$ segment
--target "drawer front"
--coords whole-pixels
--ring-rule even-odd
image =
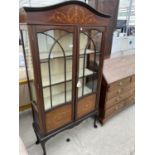
[[[94,95],[90,95],[79,100],[77,106],[77,118],[80,118],[85,115],[95,110],[96,100],[96,94],[92,94]]]
[[[113,89],[118,89],[123,87],[129,84],[134,82],[133,78],[134,76],[135,75],[128,77],[115,82],[109,85],[108,92],[115,90]]]
[[[130,84],[125,85],[122,87],[116,87],[116,88],[112,90],[107,92],[106,99],[108,100],[114,97],[118,97],[117,96],[122,94],[126,92],[127,91],[131,91],[129,90],[134,89],[135,85],[132,81]]]
[[[116,104],[123,100],[124,100],[129,97],[132,96],[134,96],[134,88],[121,94],[108,100],[106,100],[105,107],[107,109]]]
[[[135,99],[135,98],[134,94],[133,96],[131,96],[125,100],[125,104],[126,106],[129,105],[133,104]]]
[[[107,117],[114,114],[116,112],[120,110],[126,106],[132,104],[133,104],[134,96],[131,96],[126,99],[115,105],[108,109],[106,109],[105,113],[105,117]]]
[[[107,117],[113,114],[117,111],[124,107],[125,106],[122,102],[121,104],[118,104],[110,108],[105,111],[105,117]]]

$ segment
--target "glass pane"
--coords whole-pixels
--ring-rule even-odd
[[[82,94],[86,95],[92,93],[93,89],[93,80],[94,79],[90,78],[90,76],[86,76],[88,77],[84,77],[84,81],[83,78],[79,78],[79,80],[82,86],[84,85],[84,87],[80,87],[78,90],[78,97],[82,97],[83,95]]]
[[[59,105],[65,103],[65,95],[66,97],[66,102],[70,102],[72,99],[72,85],[71,81],[67,82],[66,83],[66,96],[65,93],[65,83],[61,83],[56,85],[51,86],[53,87],[48,87],[43,89],[44,100],[45,110],[48,110],[52,108],[50,107],[54,107]]]
[[[34,81],[34,73],[33,68],[32,57],[30,47],[28,32],[27,30],[22,30],[23,44],[24,49],[25,53],[26,58],[25,56],[27,67],[28,75],[30,82],[30,92],[32,97],[32,101],[36,104],[36,95]]]
[[[44,88],[43,90],[44,102],[44,106],[45,110],[47,110],[51,108],[50,95],[50,88],[48,87],[49,88]]]
[[[48,63],[49,62],[43,63],[41,63],[41,68],[42,84],[43,86],[47,86],[50,85],[50,81],[51,79],[51,84],[55,84],[66,81],[64,76],[66,71],[66,79],[67,81],[72,79],[72,57],[68,58],[67,59],[67,56],[65,61],[64,58],[54,59]],[[49,76],[49,71],[51,74],[51,76]],[[64,64],[66,63],[66,68]],[[50,68],[49,70],[49,66],[50,64]]]
[[[101,46],[102,32],[95,30],[83,30],[81,27],[80,36],[80,46],[79,70],[79,76],[78,74],[79,79],[77,84],[78,90],[78,97],[81,97],[86,95],[97,91],[97,85],[98,73],[100,58],[100,52]]]
[[[72,99],[72,84],[70,80],[69,83],[68,81],[66,86],[67,88],[67,93],[66,91],[67,95],[67,102],[70,102]]]
[[[49,109],[58,105],[63,104],[72,100],[72,93],[71,89],[72,77],[72,63],[73,43],[73,34],[70,32],[65,31],[61,30],[50,30],[45,32],[37,34],[38,38],[39,53],[40,59],[42,81],[42,84],[43,88],[49,90],[47,91],[48,101],[44,95],[44,98],[45,110]]]
[[[63,103],[65,103],[65,87],[64,83],[63,83],[56,85],[52,86],[52,103],[53,107]]]
[[[70,56],[72,55],[73,43],[73,35],[72,33],[61,30],[50,30],[45,32],[39,33],[37,35],[38,39],[38,43],[39,49],[40,59],[43,61],[47,60],[49,58],[55,58],[59,57]],[[65,53],[63,51],[64,49]]]

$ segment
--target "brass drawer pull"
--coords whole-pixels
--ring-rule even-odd
[[[121,89],[118,89],[117,93],[118,92],[119,95],[122,91]]]
[[[124,85],[123,84],[120,80],[119,85],[120,86]]]

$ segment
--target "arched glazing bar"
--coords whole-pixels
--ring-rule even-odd
[[[54,42],[50,49],[50,50],[49,54],[48,59],[50,59],[52,51],[52,50],[56,44],[57,42],[58,44],[58,41],[62,39],[64,37],[70,34],[71,33],[66,33],[68,34],[65,34],[61,36],[57,39],[55,40],[58,40]],[[65,56],[65,54],[64,50],[62,50],[63,56]],[[62,47],[61,44],[59,44],[60,48]]]
[[[93,43],[94,51],[95,55],[94,56],[94,64],[95,66],[96,58],[96,47],[93,39],[87,34],[83,32],[80,32],[85,35],[89,38],[89,41],[88,41],[84,51],[84,55],[83,66],[83,80],[82,78],[83,83],[82,92],[82,97],[84,93],[84,82],[85,68],[84,70],[85,66],[85,63],[86,51],[91,42]],[[92,84],[92,91],[93,93],[94,85],[94,80],[91,81],[93,81]],[[94,36],[98,34],[100,32],[97,32]],[[94,70],[93,72],[93,79],[94,77]]]
[[[56,40],[58,41],[65,37],[66,36],[72,33],[68,31],[66,31],[67,33],[61,36],[57,39]],[[47,34],[46,37],[48,37],[50,37],[47,35],[50,35],[44,32],[40,32],[40,34],[44,34],[42,33]],[[56,44],[58,42],[54,42],[51,47],[49,51],[51,51],[52,46]],[[47,62],[45,61],[41,62],[43,63]],[[46,42],[47,42],[47,38],[46,38]],[[53,38],[52,37],[52,39],[53,39]]]
[[[59,41],[61,39],[65,36],[69,34],[66,34],[62,36],[57,39],[56,39],[52,36],[44,32],[40,33],[43,34],[49,37],[54,40],[54,42],[50,49],[48,57],[48,63],[49,75],[50,89],[50,93],[51,107],[52,109],[52,90],[51,85],[52,87],[51,72],[50,60],[52,52],[52,51],[55,45],[58,44],[61,49],[62,53],[63,53],[64,61],[64,74],[65,88],[64,87],[65,91],[64,89],[65,93],[65,104],[66,102],[66,90],[67,92],[66,83],[66,59],[65,52]]]

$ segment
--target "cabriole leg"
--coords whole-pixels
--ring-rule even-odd
[[[41,144],[43,151],[43,155],[47,155],[46,154],[45,142],[41,142]]]
[[[35,130],[34,131],[34,132],[36,136],[37,142],[36,140],[35,144],[39,144],[40,142]],[[32,125],[34,129],[34,122]]]
[[[97,121],[97,115],[95,115],[94,120],[94,128],[97,128],[97,123],[96,125]]]
[[[39,144],[40,143],[38,137],[37,140],[35,143],[35,144]]]

